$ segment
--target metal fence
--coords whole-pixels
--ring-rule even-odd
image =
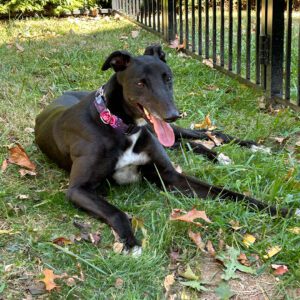
[[[170,42],[175,40],[186,52],[219,70],[243,82],[263,89],[268,97],[289,105],[299,110],[300,106],[300,15],[293,7],[299,1],[287,0],[171,0],[112,0],[112,9],[124,15],[144,27],[160,35]]]

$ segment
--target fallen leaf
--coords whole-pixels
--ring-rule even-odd
[[[288,139],[288,137],[275,137],[274,140],[280,144],[280,145]]]
[[[220,89],[216,86],[211,84],[212,85],[207,85],[203,88],[206,90],[213,91],[217,91]]]
[[[34,171],[32,171],[22,168],[18,171],[20,173],[21,177],[23,177],[27,175],[34,176],[35,176],[38,174]]]
[[[216,295],[222,300],[229,300],[235,293],[231,291],[229,284],[225,282],[222,282],[215,290]]]
[[[1,166],[1,171],[4,172],[5,172],[7,168],[9,163],[8,160],[9,159],[4,159]]]
[[[53,240],[52,239],[52,243],[56,244],[60,246],[64,246],[72,244],[72,241],[71,240],[64,237],[59,237],[57,238]]]
[[[267,106],[266,101],[266,100],[265,96],[261,96],[263,97],[260,97],[256,100],[258,100],[258,105],[260,109],[266,109],[266,104]]]
[[[217,146],[215,144],[213,141],[209,140],[195,140],[192,142],[199,144],[200,144],[209,149],[212,149]]]
[[[199,129],[208,129],[212,124],[210,117],[210,116],[208,113],[205,117],[205,119],[200,123],[194,125],[194,128]]]
[[[29,195],[20,194],[16,196],[16,198],[22,200],[29,199]]]
[[[292,227],[294,228],[289,228],[288,231],[295,234],[299,235],[300,233],[300,227]]]
[[[285,179],[288,180],[293,176],[296,170],[293,166],[292,168],[290,168],[285,176]]]
[[[214,64],[212,59],[203,59],[202,62],[209,67],[212,68],[214,67]]]
[[[44,278],[38,281],[44,282],[45,283],[45,287],[47,291],[50,291],[55,288],[58,288],[54,280],[58,278],[61,278],[65,276],[66,275],[55,275],[52,270],[48,269],[44,269],[43,274],[44,274]]]
[[[113,251],[118,254],[119,254],[123,251],[124,245],[123,243],[119,242],[115,242],[113,245]]]
[[[68,279],[67,277],[66,284],[71,287],[76,285],[76,282],[74,278],[73,277],[69,277]]]
[[[131,31],[131,34],[132,38],[137,38],[138,37],[140,32],[138,31]]]
[[[6,273],[11,272],[13,268],[15,265],[13,264],[8,264],[10,265],[5,265],[4,268],[4,272]]]
[[[174,284],[175,280],[174,274],[169,274],[171,275],[167,275],[164,280],[164,287],[167,293],[169,291],[171,286]]]
[[[31,295],[36,296],[41,295],[46,293],[45,288],[45,286],[43,282],[36,282],[34,283],[28,287],[28,289]]]
[[[79,220],[74,220],[73,223],[73,225],[79,229],[80,229],[80,231],[88,233],[89,232],[91,228],[91,224],[90,223],[86,223],[78,221]]]
[[[240,253],[240,254],[237,258],[237,259],[242,265],[249,266],[251,265],[245,253]]]
[[[23,47],[18,43],[16,41],[15,45],[16,49],[21,52],[24,52],[24,47]]]
[[[90,233],[89,235],[89,239],[91,243],[95,245],[99,244],[99,243],[101,240],[101,236],[99,232],[94,232],[96,233]]]
[[[210,291],[202,285],[201,284],[199,281],[184,281],[186,282],[181,281],[180,283],[185,286],[189,287],[196,290],[200,292],[203,291]]]
[[[174,250],[172,249],[170,253],[170,257],[172,262],[175,263],[178,261],[179,257],[179,252],[178,250]]]
[[[11,229],[7,230],[3,229],[4,230],[0,230],[0,235],[5,234],[12,235],[18,232],[15,232]]]
[[[182,277],[190,280],[198,280],[200,279],[199,276],[195,275],[195,274],[192,270],[188,264],[185,271],[186,272],[180,272],[179,270],[178,274]]]
[[[288,273],[288,267],[286,265],[282,265],[272,264],[271,266],[275,271],[273,273],[274,275],[279,276],[280,276],[286,273],[287,271]]]
[[[272,257],[281,251],[283,249],[279,246],[278,245],[271,247],[267,252],[267,254],[263,256],[266,260],[267,259]]]
[[[194,222],[195,219],[202,219],[209,223],[212,223],[210,219],[207,216],[205,212],[206,211],[198,211],[197,209],[193,208],[192,210],[188,212],[184,212],[183,210],[179,209],[173,209],[171,214],[170,216],[170,220],[175,221],[173,220],[177,220],[194,224],[200,226],[202,226],[202,224],[198,222]]]
[[[203,251],[205,247],[205,245],[202,240],[201,236],[199,232],[198,233],[194,233],[191,229],[190,231],[189,229],[188,234],[192,241],[196,244],[197,248]]]
[[[216,257],[218,260],[222,262],[225,268],[224,273],[221,277],[223,279],[227,281],[231,279],[231,278],[234,279],[239,277],[234,273],[238,270],[245,273],[254,274],[256,273],[256,271],[250,267],[242,265],[238,260],[238,256],[240,255],[240,251],[232,247],[228,247],[226,251],[219,253]]]
[[[9,157],[8,159],[9,163],[17,164],[18,165],[22,167],[24,167],[32,171],[35,171],[36,167],[34,163],[31,162],[28,156],[23,148],[20,144],[15,144],[17,145],[9,149]]]
[[[206,246],[207,250],[210,255],[214,257],[216,254],[216,252],[211,241],[209,240],[208,239]]]
[[[211,140],[214,142],[216,146],[218,146],[223,145],[221,144],[225,141],[223,139],[219,138],[214,135],[213,134],[212,132],[208,131],[207,130],[206,134],[209,138]]]
[[[230,224],[232,229],[236,231],[242,228],[244,226],[240,226],[239,221],[231,220],[230,219],[229,224]]]
[[[177,50],[177,51],[181,50],[185,48],[185,41],[181,44],[179,43],[179,39],[177,34],[175,38],[175,39],[170,42],[169,47]]]
[[[115,282],[115,286],[117,289],[121,289],[123,287],[124,281],[122,278],[117,278]]]
[[[245,234],[243,238],[243,244],[248,248],[254,243],[256,239],[253,235],[249,234]]]

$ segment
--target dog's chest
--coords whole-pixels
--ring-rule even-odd
[[[119,184],[126,184],[134,182],[140,180],[141,176],[138,171],[138,166],[146,164],[150,159],[148,155],[144,152],[137,153],[133,152],[134,147],[141,133],[141,130],[136,133],[132,135],[128,136],[128,138],[131,142],[130,145],[119,157],[115,167],[115,171],[113,175],[114,180]]]

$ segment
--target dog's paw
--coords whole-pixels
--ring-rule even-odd
[[[129,255],[136,258],[141,256],[142,254],[142,247],[137,245],[129,249],[125,247],[124,248],[122,252],[122,254],[127,255]]]
[[[233,161],[227,156],[222,153],[220,153],[219,155],[218,153],[217,159],[220,164],[225,165],[229,165],[233,163]]]
[[[261,152],[267,154],[271,154],[271,148],[260,145],[261,146],[252,145],[250,149],[253,152]]]

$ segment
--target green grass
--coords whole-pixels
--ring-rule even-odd
[[[71,287],[62,282],[60,291],[49,293],[49,299],[158,299],[164,298],[163,279],[170,273],[168,256],[172,248],[179,248],[181,252],[181,263],[184,267],[188,263],[196,269],[202,255],[188,238],[186,224],[171,223],[168,219],[172,208],[182,208],[188,210],[194,207],[206,211],[213,223],[206,228],[194,229],[200,231],[204,241],[211,240],[216,246],[219,238],[248,254],[255,253],[262,257],[269,246],[282,245],[282,251],[267,261],[261,261],[267,275],[270,271],[269,263],[280,263],[288,265],[290,271],[280,279],[277,288],[281,295],[287,295],[287,290],[300,287],[299,259],[300,255],[300,237],[286,230],[299,225],[299,220],[291,219],[272,218],[263,213],[249,210],[242,204],[186,198],[182,196],[163,193],[147,183],[143,183],[122,187],[111,187],[108,191],[109,201],[128,213],[143,219],[149,236],[149,243],[139,260],[112,252],[113,237],[109,228],[68,203],[64,195],[69,176],[59,169],[40,152],[34,142],[34,135],[25,128],[33,128],[35,117],[53,98],[70,89],[87,90],[95,89],[108,80],[112,73],[99,71],[104,60],[113,50],[126,49],[135,54],[141,54],[147,45],[162,41],[143,30],[135,40],[129,34],[138,27],[124,21],[57,19],[38,19],[34,20],[0,22],[0,162],[7,156],[7,146],[16,141],[20,142],[37,165],[38,173],[36,177],[19,178],[18,167],[11,165],[0,177],[0,229],[12,229],[16,233],[12,235],[0,234],[0,290],[4,299],[22,299],[28,293],[27,288],[41,277],[42,269],[51,268],[58,274],[66,272],[70,275],[78,275],[77,260],[71,255],[52,246],[48,242],[59,236],[69,237],[79,232],[72,224],[75,217],[91,222],[94,230],[101,230],[102,240],[98,246],[83,242],[67,246],[68,250],[79,257],[86,280]],[[289,151],[299,137],[300,127],[299,116],[287,109],[273,115],[259,111],[257,100],[261,94],[248,88],[192,59],[179,56],[165,45],[168,62],[174,73],[175,82],[174,90],[178,107],[188,115],[177,123],[188,127],[193,122],[199,122],[208,113],[219,128],[242,139],[264,140],[264,144],[273,148],[272,156],[251,152],[233,144],[222,146],[219,150],[232,158],[235,164],[228,166],[214,164],[187,151],[170,152],[172,161],[179,163],[186,172],[208,182],[220,185],[241,192],[248,192],[252,195],[279,206],[299,207],[300,187],[299,157]],[[257,240],[253,247],[248,249],[242,244],[242,235],[248,232],[256,236]],[[279,147],[271,137],[289,136],[288,144]],[[229,224],[229,220],[238,220],[244,228],[234,233]],[[124,284],[120,290],[114,287],[117,278],[123,278]],[[16,40],[24,48],[24,52],[18,52],[15,46]],[[24,200],[17,199],[20,194],[28,195],[30,199]],[[210,84],[219,88],[211,91],[204,88]],[[199,297],[186,287],[193,300]],[[295,168],[293,175],[287,179],[290,168]],[[11,270],[5,271],[5,266],[13,264]],[[127,40],[121,40],[120,36],[129,36]]]

